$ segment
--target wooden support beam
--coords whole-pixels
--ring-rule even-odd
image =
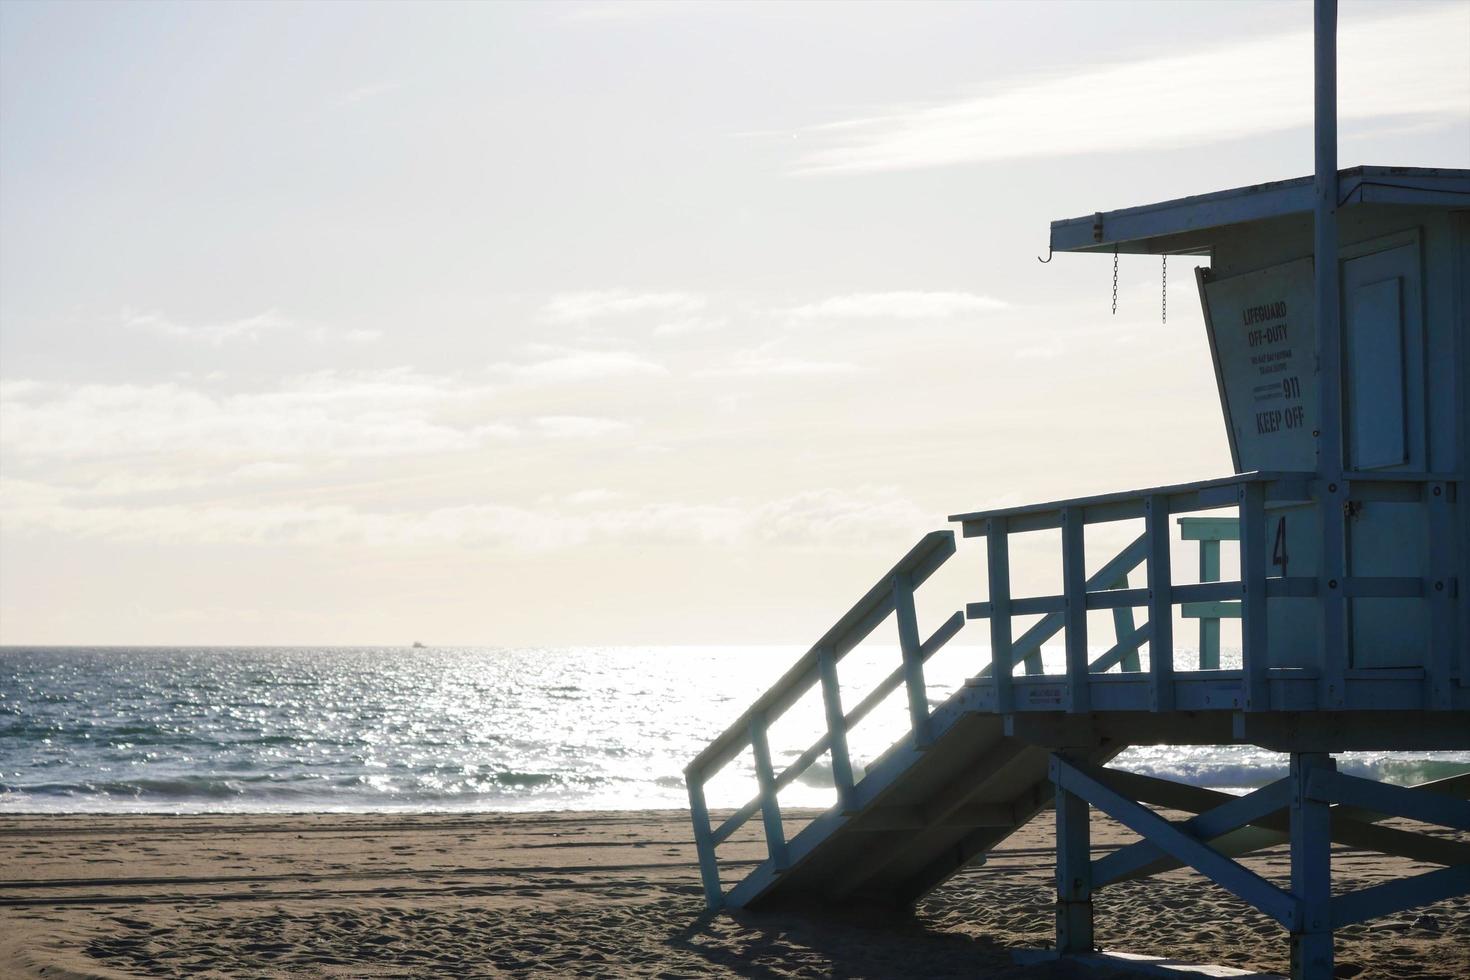
[[[1095,767],[1080,767],[1053,755],[1050,774],[1059,791],[1065,790],[1081,797],[1116,820],[1152,842],[1165,852],[1193,868],[1288,928],[1295,929],[1300,919],[1299,901],[1292,895],[1284,892],[1259,875],[1221,855],[1151,811],[1108,786],[1097,778]]]
[[[1138,651],[1141,641],[1125,647],[1125,641],[1130,641],[1137,630],[1132,607],[1118,607],[1113,610],[1113,617],[1115,636],[1115,650],[1121,648],[1119,660],[1120,670],[1124,672],[1138,672],[1141,668]],[[1122,591],[1129,591],[1129,581],[1128,574],[1124,573],[1117,580],[1112,588]],[[1095,662],[1089,666],[1089,671],[1106,671],[1112,664],[1101,668]],[[1098,661],[1105,659],[1106,655]]]
[[[1060,955],[1081,955],[1094,953],[1094,930],[1092,898],[1092,867],[1090,845],[1090,811],[1088,801],[1059,785],[1055,797],[1057,854],[1056,875],[1056,949]]]
[[[1217,610],[1208,612],[1200,611],[1201,619],[1199,630],[1199,669],[1219,669],[1220,639],[1220,618],[1225,614]],[[1220,539],[1210,540],[1201,540],[1199,559],[1199,578],[1201,582],[1220,581]],[[1239,522],[1235,521],[1233,540],[1239,540]],[[1237,604],[1230,615],[1239,618],[1240,612]],[[1191,615],[1190,605],[1183,608],[1183,615],[1187,617]]]
[[[723,893],[719,876],[715,842],[712,838],[710,819],[706,805],[702,782],[697,778],[686,777],[700,875],[707,908],[712,912],[720,909],[723,899]]]
[[[753,750],[756,773],[760,789],[761,809],[768,852],[773,868],[779,872],[788,867],[788,854],[777,794],[777,788],[772,766],[767,733],[766,719],[763,714],[756,714],[750,721],[750,741]]]
[[[1312,769],[1306,789],[1310,799],[1326,803],[1339,802],[1389,816],[1403,817],[1470,833],[1470,802],[1423,788],[1401,787],[1336,772],[1334,768],[1321,767]]]
[[[912,736],[916,748],[927,748],[932,742],[929,721],[929,708],[923,668],[923,653],[918,628],[912,587],[904,576],[896,575],[893,580],[893,602],[901,652]]]
[[[1292,753],[1288,781],[1291,789],[1289,812],[1291,891],[1299,904],[1300,914],[1296,922],[1289,924],[1291,972],[1293,980],[1313,980],[1332,977],[1333,968],[1332,909],[1330,847],[1330,812],[1328,804],[1308,793],[1308,785],[1315,777],[1334,770],[1335,762],[1326,753]]]
[[[818,661],[827,731],[827,740],[835,786],[840,806],[845,810],[850,809],[853,795],[854,781],[847,738],[847,722],[842,705],[836,658],[830,649],[823,648],[819,653]]]
[[[1013,661],[1012,638],[1010,576],[1007,526],[1005,517],[996,517],[987,522],[987,557],[991,611],[990,616],[991,666],[994,678],[997,712],[1006,713],[1013,709],[1012,668]]]
[[[1065,599],[1064,621],[1065,627],[1065,657],[1068,695],[1067,710],[1073,713],[1088,713],[1091,709],[1089,683],[1089,656],[1087,642],[1087,595],[1084,537],[1085,526],[1079,508],[1066,508],[1063,512],[1062,535],[1063,578]]]
[[[1149,624],[1145,623],[1127,635],[1119,637],[1118,642],[1106,652],[1094,660],[1089,666],[1090,672],[1105,672],[1113,666],[1121,663],[1123,672],[1139,672],[1140,666],[1137,651],[1142,644],[1148,641],[1151,631]],[[1130,614],[1129,621],[1133,620]]]
[[[1155,494],[1145,499],[1145,525],[1149,540],[1147,568],[1149,596],[1149,622],[1151,630],[1149,644],[1150,708],[1155,712],[1172,711],[1174,706],[1173,675],[1173,600],[1170,559],[1169,499],[1165,496]]]
[[[1470,843],[1373,825],[1382,815],[1354,807],[1340,806],[1332,809],[1330,834],[1334,843],[1401,857],[1418,862],[1453,865],[1470,863]],[[1113,788],[1142,802],[1197,814],[1243,799],[1224,793],[1116,769],[1107,769],[1107,780]],[[1239,856],[1289,842],[1289,815],[1276,812],[1252,820],[1250,825],[1215,837],[1207,833],[1196,833],[1201,840],[1208,840],[1212,848],[1227,857]],[[1095,880],[1095,886],[1159,874],[1183,866],[1145,840],[1120,849],[1098,863],[1103,866]],[[1442,793],[1462,796],[1470,791],[1470,776],[1457,776],[1423,785]]]
[[[1289,781],[1278,780],[1243,797],[1231,798],[1181,824],[1180,829],[1202,842],[1208,842],[1238,828],[1258,822],[1267,815],[1281,811],[1289,802],[1290,790]],[[1147,840],[1122,847],[1098,861],[1094,869],[1094,879],[1097,887],[1118,881],[1131,879],[1158,859],[1161,851]]]
[[[1332,901],[1332,928],[1339,927],[1470,893],[1470,864],[1439,869],[1418,875],[1386,882],[1336,897]]]
[[[1267,536],[1263,489],[1260,484],[1250,483],[1241,487],[1240,496],[1242,599],[1242,651],[1244,679],[1244,710],[1249,712],[1270,710],[1270,693],[1267,672],[1269,661],[1266,602]]]

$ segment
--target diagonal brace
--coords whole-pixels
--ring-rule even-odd
[[[1371,850],[1420,862],[1448,865],[1470,864],[1470,843],[1375,825],[1383,816],[1372,811],[1340,805],[1332,809],[1331,836],[1334,843]],[[1106,774],[1111,787],[1142,802],[1197,814],[1236,799],[1228,794],[1119,769],[1109,769]],[[1271,814],[1210,841],[1212,848],[1226,856],[1235,857],[1287,842],[1288,838],[1286,814]],[[1155,850],[1155,861],[1126,872],[1116,871],[1108,883],[1149,876],[1178,868],[1183,865]],[[1429,782],[1416,787],[1460,796],[1470,791],[1470,778],[1460,776]]]
[[[1051,778],[1058,789],[1073,793],[1155,844],[1166,853],[1193,868],[1291,930],[1299,928],[1301,915],[1300,900],[1255,873],[1224,856],[1148,809],[1106,785],[1107,771],[1089,766],[1079,766],[1053,754],[1050,762]]]
[[[1470,864],[1439,869],[1407,878],[1393,880],[1335,897],[1331,906],[1331,920],[1333,929],[1346,925],[1470,893]]]
[[[1242,797],[1235,797],[1178,825],[1180,830],[1200,841],[1209,841],[1235,830],[1255,823],[1267,816],[1285,808],[1290,803],[1290,785],[1288,779],[1279,779]],[[1095,888],[1124,879],[1157,860],[1162,852],[1159,846],[1146,839],[1118,849],[1094,863],[1093,880]]]
[[[1425,789],[1400,787],[1330,771],[1317,770],[1312,773],[1307,784],[1307,794],[1310,798],[1327,802],[1338,802],[1391,816],[1397,816],[1470,832],[1470,802]]]

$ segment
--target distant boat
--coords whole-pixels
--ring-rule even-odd
[[[419,641],[414,641],[412,645],[412,649],[426,649],[426,645]]]

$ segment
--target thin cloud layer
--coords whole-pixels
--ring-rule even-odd
[[[578,382],[633,376],[654,376],[668,374],[667,370],[663,365],[630,351],[612,351],[535,347],[532,352],[541,354],[538,359],[519,363],[503,362],[491,365],[491,371],[515,381],[531,384],[548,384]]]
[[[403,370],[352,373],[324,371],[289,379],[272,390],[230,394],[172,383],[143,385],[0,382],[0,451],[13,460],[94,460],[153,455],[199,460],[250,458],[330,458],[408,455],[469,450],[518,435],[515,427],[490,415],[488,386],[445,384],[444,379]]]
[[[310,546],[435,547],[495,548],[523,552],[550,552],[597,543],[715,545],[731,547],[860,549],[886,539],[911,537],[933,522],[933,517],[891,489],[862,487],[850,491],[821,488],[766,502],[733,500],[704,504],[669,502],[613,507],[609,495],[599,494],[571,503],[572,509],[481,503],[416,510],[377,511],[346,504],[255,504],[183,502],[163,505],[125,506],[92,500],[85,494],[32,481],[0,480],[0,518],[9,533],[56,532],[83,539],[258,546],[306,545]]]
[[[255,343],[271,337],[295,336],[319,344],[337,341],[363,343],[378,340],[382,333],[376,330],[335,328],[320,324],[303,324],[272,309],[262,313],[227,321],[195,324],[183,323],[157,312],[128,312],[123,315],[123,324],[128,328],[178,340],[205,344],[217,347],[236,342]]]
[[[554,323],[584,322],[601,318],[651,313],[680,316],[696,313],[704,308],[706,302],[703,297],[694,294],[677,292],[639,293],[623,289],[568,293],[553,297],[541,310],[542,319]]]
[[[791,172],[802,175],[908,170],[1018,158],[1162,149],[1209,144],[1312,124],[1312,37],[1309,27],[1188,54],[1160,56],[1063,75],[1022,79],[1003,90],[921,106],[877,110],[871,114],[807,128],[802,141],[821,147],[797,158]],[[1470,4],[1445,4],[1360,24],[1346,17],[1339,30],[1339,115],[1344,121],[1411,117],[1436,124],[1464,125],[1470,92]]]
[[[944,291],[929,292],[917,291],[891,291],[846,294],[791,308],[785,314],[795,320],[851,319],[945,319],[960,315],[982,313],[1005,308],[1009,305],[998,299],[966,292]]]

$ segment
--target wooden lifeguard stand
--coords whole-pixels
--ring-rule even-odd
[[[1332,754],[1352,750],[1470,750],[1470,514],[1464,477],[1470,461],[1470,171],[1373,167],[1336,170],[1334,5],[1318,0],[1318,174],[1052,223],[1053,251],[1209,255],[1198,284],[1236,474],[1216,480],[957,515],[964,538],[984,538],[989,593],[922,638],[913,594],[957,549],[952,530],[929,533],[768,691],[685,769],[701,872],[709,906],[909,904],[994,847],[1049,804],[1057,819],[1057,955],[1093,953],[1092,894],[1109,884],[1188,865],[1278,921],[1290,934],[1292,977],[1324,980],[1332,975],[1334,928],[1470,891],[1470,842],[1379,826],[1384,817],[1404,817],[1470,833],[1470,774],[1409,789],[1339,773]],[[1240,798],[1106,767],[1129,744],[1249,744],[1291,754],[1287,775]],[[946,702],[930,710],[923,663],[974,620],[986,620],[991,659]],[[1444,866],[1438,870],[1334,896],[1330,884],[1333,841]],[[837,678],[840,659],[892,615],[903,656],[889,675],[856,705],[844,705]],[[1010,588],[1009,542],[1021,534],[1060,530],[1062,592],[1019,596]],[[846,733],[900,687],[906,690],[911,730],[855,779]],[[774,770],[767,728],[804,694],[820,687],[827,732],[782,771]],[[788,841],[777,794],[827,754],[839,801]],[[759,791],[727,821],[711,826],[703,784],[749,747]],[[721,883],[715,848],[759,811],[769,857],[727,892]],[[1116,521],[1143,525],[1137,539],[1100,565],[1086,560],[1086,528]],[[1091,806],[1125,824],[1143,839],[1094,861],[1088,846]],[[1291,848],[1290,886],[1272,884],[1234,858],[1282,842]],[[1172,526],[1213,550],[1195,582],[1177,575],[1169,556]],[[1208,627],[1227,615],[1241,618],[1241,663],[1222,669]],[[1205,621],[1196,663],[1176,660],[1174,620],[1177,608]],[[1112,610],[1111,646],[1099,655],[1087,632],[1089,610]],[[1043,674],[1041,644],[1063,636],[1065,672]],[[1238,549],[1239,579],[1220,581],[1220,548]],[[1171,823],[1145,804],[1196,814]],[[1016,617],[1041,617],[1016,636]],[[1145,585],[1128,583],[1142,565]]]

